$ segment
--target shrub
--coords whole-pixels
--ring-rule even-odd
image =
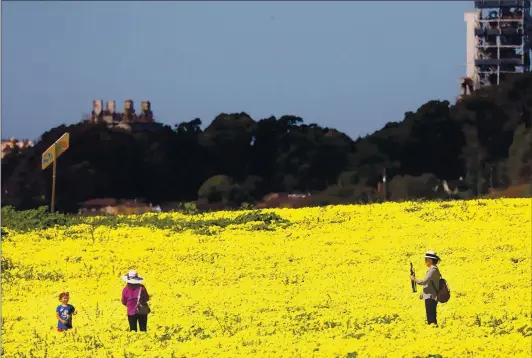
[[[34,209],[22,211],[16,211],[12,206],[6,206],[2,208],[2,227],[22,232],[33,230],[43,229],[56,226],[63,226],[72,225],[80,222],[80,218],[76,216],[68,214],[55,213],[53,214],[48,212],[48,207],[44,206]],[[5,235],[3,231],[1,235]]]
[[[57,213],[52,214],[47,212],[47,207],[23,211],[16,211],[13,207],[7,206],[2,209],[2,235],[6,235],[5,228],[21,232],[25,232],[59,226],[69,226],[88,222],[94,229],[98,226],[104,226],[115,228],[121,225],[127,225],[133,227],[142,227],[149,226],[158,229],[167,229],[176,232],[181,232],[187,230],[193,230],[199,233],[209,232],[208,227],[226,228],[231,225],[243,225],[256,222],[261,224],[254,226],[255,230],[270,230],[272,225],[278,225],[285,228],[291,223],[274,213],[263,213],[257,210],[245,212],[233,218],[208,219],[202,214],[192,215],[186,219],[176,219],[169,216],[149,215],[103,216],[91,218]],[[196,212],[194,207],[190,205],[184,205],[184,209],[190,214]]]

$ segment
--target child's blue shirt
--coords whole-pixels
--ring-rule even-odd
[[[67,321],[67,324],[64,324],[60,321],[58,321],[58,328],[64,328],[62,329],[72,328],[72,315],[75,310],[74,306],[69,304],[67,306],[59,305],[56,310],[62,320]]]

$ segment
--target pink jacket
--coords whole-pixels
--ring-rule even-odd
[[[144,285],[140,284],[136,285],[128,284],[124,288],[122,292],[122,296],[121,303],[127,307],[127,315],[135,315],[136,311],[137,301],[139,293],[139,290],[143,290],[141,292],[140,303],[144,304],[149,301],[149,295]]]

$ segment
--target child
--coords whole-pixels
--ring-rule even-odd
[[[62,332],[72,328],[72,315],[77,313],[73,305],[68,304],[69,300],[69,292],[63,292],[58,296],[61,303],[56,309],[56,317],[58,320],[57,332]]]

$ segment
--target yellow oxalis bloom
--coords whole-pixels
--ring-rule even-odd
[[[391,203],[362,206],[338,206],[322,208],[264,210],[291,221],[286,225],[253,222],[231,223],[243,212],[223,212],[193,216],[178,214],[145,214],[115,226],[96,226],[92,218],[82,225],[23,233],[11,232],[2,242],[2,355],[7,357],[211,357],[426,357],[433,355],[448,357],[530,357],[532,353],[531,294],[531,199],[509,199],[505,200],[438,203]],[[426,327],[424,304],[411,290],[409,278],[409,263],[413,262],[418,278],[426,274],[422,256],[426,250],[435,250],[443,260],[439,266],[451,289],[451,301],[438,305],[439,328]],[[147,334],[128,332],[126,311],[120,300],[123,283],[119,278],[130,269],[138,269],[151,296]],[[55,308],[61,291],[70,291],[72,305],[80,312],[72,318],[74,329],[65,333],[56,332]],[[144,223],[163,221],[174,224],[158,228]]]

